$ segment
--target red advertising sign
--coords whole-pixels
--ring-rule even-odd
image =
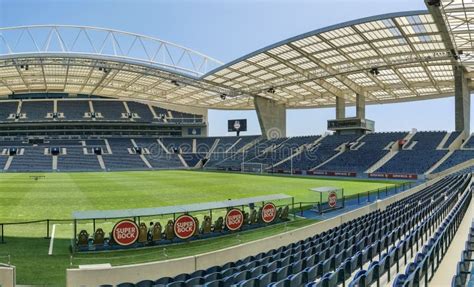
[[[263,222],[268,223],[272,222],[276,217],[276,211],[277,213],[276,206],[272,203],[267,203],[263,206],[262,211],[262,218]]]
[[[329,207],[333,208],[336,207],[337,203],[337,196],[336,192],[330,192],[328,195],[328,203]]]
[[[404,174],[386,173],[371,173],[370,172],[369,177],[374,178],[382,178],[399,179],[416,179],[419,177],[415,174]]]
[[[176,236],[181,239],[187,239],[191,237],[195,233],[196,229],[197,228],[196,223],[193,217],[188,215],[180,215],[176,220],[174,224],[174,231]]]
[[[134,221],[128,220],[123,220],[117,223],[116,223],[114,227],[112,232],[114,241],[118,244],[122,246],[127,246],[133,244],[138,238],[139,234],[139,230],[137,225]]]
[[[244,220],[244,216],[241,210],[237,209],[231,209],[231,210],[227,212],[226,218],[225,220],[226,226],[229,230],[234,231],[240,229],[243,224]]]
[[[332,176],[351,177],[356,177],[357,175],[357,173],[353,172],[345,172],[321,171],[308,171],[307,174],[318,175],[328,176]]]

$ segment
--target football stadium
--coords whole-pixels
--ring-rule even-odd
[[[424,9],[358,17],[337,24],[331,23],[281,40],[225,63],[188,47],[149,35],[104,27],[64,24],[4,25],[0,22],[0,287],[27,286],[170,286],[254,287],[343,286],[474,286],[474,216],[472,174],[474,163],[474,138],[470,131],[472,79],[474,75],[474,2],[469,0],[418,0]],[[437,113],[439,119],[454,122],[452,130],[417,130],[418,122],[411,122],[412,130],[402,128],[403,108],[397,117],[388,116],[391,105],[423,103],[451,98],[453,114]],[[294,136],[288,113],[302,113],[331,111],[322,131]],[[387,109],[387,116],[377,119],[378,123],[391,123],[397,129],[377,131],[375,120],[366,117],[366,106]],[[223,128],[215,132],[214,110],[226,115]],[[256,121],[244,116],[234,117],[236,111],[254,112]],[[300,116],[300,127],[314,124]],[[224,42],[218,49],[229,49]],[[137,5],[154,2],[138,1]],[[417,113],[429,113],[427,108]]]

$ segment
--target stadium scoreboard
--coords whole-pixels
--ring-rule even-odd
[[[361,133],[370,132],[375,132],[375,125],[374,121],[367,119],[363,119],[355,117],[356,118],[348,118],[342,119],[328,120],[328,124],[327,126],[328,130],[339,132],[363,132]]]
[[[245,119],[234,119],[232,120],[228,120],[228,132],[236,132],[238,136],[241,131],[247,131],[247,120]]]

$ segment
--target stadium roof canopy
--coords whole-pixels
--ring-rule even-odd
[[[428,11],[418,11],[394,13],[355,20],[312,31],[280,42],[264,48],[224,65],[218,61],[187,48],[154,38],[115,30],[76,26],[31,26],[0,28],[0,97],[15,93],[42,92],[64,92],[74,94],[83,94],[220,109],[254,109],[253,97],[264,97],[283,104],[288,108],[330,107],[335,105],[335,97],[343,97],[348,105],[354,104],[357,94],[364,94],[367,104],[375,104],[430,99],[454,95],[454,66],[464,66],[470,79],[474,68],[471,22],[474,16],[474,2],[466,0],[441,0],[441,15]]]

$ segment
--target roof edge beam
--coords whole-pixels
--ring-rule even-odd
[[[457,49],[455,45],[452,37],[451,32],[447,24],[444,19],[443,13],[441,10],[441,6],[437,1],[429,0],[424,0],[429,12],[433,18],[434,22],[438,29],[442,39],[446,47],[452,53],[451,61],[454,66],[459,65],[458,58],[457,53],[458,55]]]

